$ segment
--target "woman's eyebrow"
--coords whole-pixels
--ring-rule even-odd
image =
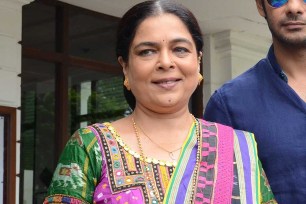
[[[170,42],[175,43],[180,43],[181,42],[186,43],[190,45],[192,45],[192,42],[189,40],[185,38],[177,38],[173,40]]]
[[[135,49],[136,49],[142,46],[157,47],[159,43],[148,41],[144,41],[146,42],[141,42],[137,44],[134,48]],[[181,42],[186,43],[190,45],[192,45],[192,42],[189,40],[185,38],[177,38],[170,41],[170,42],[174,44],[175,43],[179,43]]]
[[[159,44],[158,43],[147,41],[145,42],[141,42],[134,47],[134,49],[136,49],[142,46],[146,46],[155,47]]]

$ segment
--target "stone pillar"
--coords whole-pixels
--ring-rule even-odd
[[[240,32],[228,30],[219,33],[211,34],[204,36],[204,47],[203,70],[205,78],[203,91],[204,97],[204,108],[208,100],[212,93],[227,81],[239,75],[257,63],[261,59],[265,57],[271,44],[271,39],[243,32]]]
[[[21,78],[18,76],[21,72],[21,45],[18,43],[21,41],[22,23],[22,6],[31,2],[33,0],[0,0],[0,106],[20,107],[21,103]],[[18,142],[16,145],[16,173],[18,174],[20,171],[20,146]],[[18,109],[17,114],[17,126],[16,133],[17,141],[20,140],[20,112]],[[19,203],[19,177],[16,177],[16,203]]]

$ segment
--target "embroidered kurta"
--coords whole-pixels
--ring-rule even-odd
[[[185,141],[176,167],[166,165],[166,162],[160,162],[154,159],[146,166],[150,168],[144,168],[144,162],[140,158],[137,150],[133,150],[127,147],[110,123],[95,124],[76,131],[67,144],[61,156],[48,191],[49,196],[45,199],[44,203],[116,203],[120,204],[137,203],[158,203],[154,193],[152,185],[144,175],[150,174],[154,181],[153,185],[157,187],[161,199],[166,203],[209,203],[224,203],[227,199],[228,203],[275,203],[273,195],[257,157],[256,143],[251,133],[235,130],[229,127],[201,120],[198,120],[199,125],[193,124]],[[200,147],[197,141],[196,127],[200,127]],[[201,156],[197,164],[196,157],[199,147]],[[193,170],[198,165],[198,171]],[[196,182],[192,181],[196,178]]]

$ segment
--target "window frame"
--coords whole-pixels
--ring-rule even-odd
[[[4,168],[3,199],[3,203],[16,203],[15,197],[16,198],[15,192],[16,194],[16,175],[16,161],[16,127],[17,129],[16,123],[16,119],[17,109],[12,107],[10,107],[0,106],[0,115],[5,117],[4,118]]]

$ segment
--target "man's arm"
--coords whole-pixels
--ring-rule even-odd
[[[204,119],[208,121],[220,123],[224,125],[232,126],[232,121],[228,112],[228,110],[224,101],[222,97],[222,93],[218,90],[214,92],[214,93],[209,100],[205,109],[204,115]]]

